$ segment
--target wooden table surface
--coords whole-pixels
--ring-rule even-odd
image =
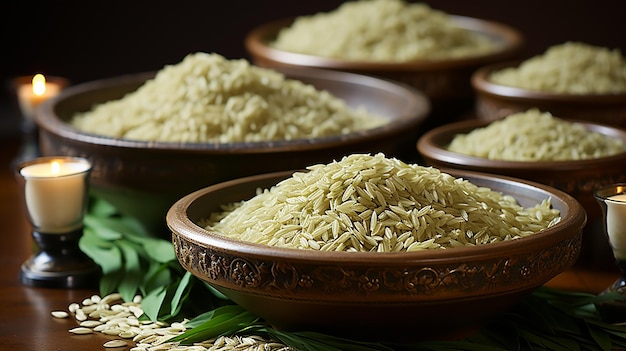
[[[77,325],[73,319],[54,319],[50,313],[54,310],[67,310],[68,305],[73,302],[79,302],[97,292],[90,290],[76,290],[35,288],[22,285],[19,279],[20,266],[32,252],[32,241],[30,233],[30,226],[26,219],[21,197],[21,191],[15,178],[11,164],[18,151],[20,142],[18,138],[0,139],[0,222],[4,227],[2,234],[3,240],[0,246],[0,350],[44,350],[48,351],[95,350],[104,350],[103,343],[112,338],[100,334],[84,335],[73,335],[67,331]],[[618,276],[617,269],[606,267],[601,269],[587,267],[583,265],[574,267],[548,282],[549,286],[580,291],[596,293],[601,291],[612,283]],[[128,350],[128,348],[114,350]]]

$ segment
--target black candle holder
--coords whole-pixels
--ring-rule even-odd
[[[33,230],[32,236],[39,250],[24,262],[21,267],[20,277],[23,284],[31,286],[51,288],[97,288],[101,268],[79,249],[79,241],[83,234],[83,227],[67,233],[57,234],[41,233]]]
[[[597,303],[596,307],[604,320],[611,323],[617,323],[626,322],[626,257],[624,254],[626,251],[626,202],[610,200],[613,196],[626,194],[626,183],[617,183],[596,190],[594,194],[602,210],[603,216],[603,229],[608,241],[613,251],[615,262],[621,272],[621,276],[610,286],[605,289],[601,294],[616,294],[621,298]]]

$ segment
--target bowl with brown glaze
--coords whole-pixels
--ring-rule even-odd
[[[569,119],[606,124],[619,127],[626,127],[626,93],[616,94],[578,94],[554,93],[543,91],[538,91],[498,84],[490,80],[490,75],[494,72],[507,68],[517,67],[522,61],[510,61],[491,64],[480,68],[471,76],[471,84],[476,96],[475,110],[478,118],[485,121],[491,121],[502,118],[513,113],[535,108],[549,112],[556,116]]]
[[[177,256],[182,266],[197,277],[205,281],[234,301],[279,329],[318,331],[370,340],[416,339],[434,337],[452,337],[463,335],[480,326],[482,321],[506,309],[574,263],[579,252],[582,230],[586,220],[585,212],[577,201],[562,191],[540,184],[508,177],[454,170],[452,175],[512,196],[522,205],[529,206],[550,197],[554,208],[560,210],[561,220],[557,224],[533,235],[516,240],[441,250],[426,250],[411,252],[361,252],[329,251],[283,248],[246,242],[206,230],[200,223],[212,213],[221,211],[222,204],[247,200],[256,194],[257,188],[268,188],[291,176],[290,171],[252,176],[213,185],[184,196],[169,209],[167,218]]]
[[[523,45],[523,35],[516,29],[501,23],[470,17],[451,15],[452,20],[459,27],[489,38],[497,44],[497,49],[491,53],[474,57],[434,60],[421,59],[404,62],[385,62],[359,61],[302,54],[276,49],[271,44],[281,29],[289,27],[294,22],[294,18],[277,20],[260,25],[249,32],[245,39],[245,46],[255,64],[265,67],[310,67],[337,70],[382,77],[405,83],[423,92],[433,102],[433,112],[446,117],[470,107],[474,96],[470,83],[470,79],[475,70],[485,65],[516,58]]]
[[[135,90],[155,74],[143,73],[105,79],[74,85],[43,104],[36,118],[39,128],[41,152],[45,155],[65,155],[86,157],[92,161],[94,169],[91,178],[92,192],[117,206],[121,212],[136,217],[151,228],[166,232],[165,215],[171,204],[185,194],[214,183],[249,175],[304,167],[312,163],[327,162],[353,152],[384,152],[390,155],[396,155],[415,150],[413,146],[419,129],[430,113],[430,102],[423,94],[409,87],[382,79],[341,72],[296,68],[286,68],[280,71],[290,78],[299,80],[325,90],[345,101],[349,107],[365,109],[389,121],[380,127],[331,137],[278,141],[229,143],[186,143],[130,140],[109,137],[83,132],[73,127],[69,122],[75,113],[89,110],[96,104],[118,99]]]
[[[588,216],[588,222],[585,233],[581,262],[609,267],[613,265],[609,247],[602,235],[601,222],[601,210],[594,197],[595,189],[611,184],[626,181],[626,151],[612,156],[580,160],[558,161],[517,161],[495,160],[463,154],[451,151],[447,147],[456,135],[468,133],[476,129],[488,126],[491,122],[476,119],[446,124],[428,131],[419,138],[417,148],[425,163],[439,168],[481,172],[525,179],[547,185],[565,192],[572,196],[582,205]],[[626,141],[626,131],[609,125],[579,121],[590,131]]]

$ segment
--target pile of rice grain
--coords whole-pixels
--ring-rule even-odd
[[[330,12],[298,17],[290,26],[281,30],[271,46],[282,50],[319,56],[351,60],[402,62],[421,59],[432,60],[471,57],[495,51],[496,46],[492,40],[457,26],[446,13],[432,9],[425,3],[410,3],[399,0],[361,0],[347,2]]]
[[[626,58],[621,54],[620,50],[594,46],[579,42],[567,42],[549,48],[542,54],[523,61],[518,67],[512,67],[493,72],[488,78],[493,83],[543,92],[575,94],[621,94],[626,93]]]
[[[229,60],[217,54],[195,53],[187,56],[179,64],[166,66],[139,88],[120,99],[107,102],[96,106],[90,111],[75,115],[70,123],[78,129],[95,134],[133,140],[176,142],[204,142],[217,143],[250,142],[303,139],[334,136],[377,127],[387,122],[384,118],[372,115],[361,109],[351,109],[340,99],[323,90],[319,90],[298,80],[288,79],[281,73],[251,65],[245,59]]]
[[[523,208],[511,197],[442,172],[435,168],[405,163],[394,158],[387,158],[382,154],[371,155],[353,154],[335,162],[310,166],[307,172],[299,172],[269,189],[259,190],[256,196],[248,200],[223,206],[225,211],[213,214],[204,225],[206,229],[244,241],[281,247],[330,251],[389,252],[452,248],[461,246],[485,244],[530,236],[547,228],[561,220],[559,211],[551,208],[550,198],[530,208]]]
[[[446,149],[455,152],[495,160],[518,161],[561,161],[591,159],[609,156],[625,152],[625,146],[622,140],[589,130],[582,124],[561,119],[553,116],[547,112],[541,112],[537,109],[531,109],[524,112],[512,114],[500,120],[496,120],[485,127],[475,129],[466,134],[457,134]]]

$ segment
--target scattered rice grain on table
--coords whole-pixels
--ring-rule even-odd
[[[223,206],[223,211],[211,214],[207,221],[200,224],[208,230],[240,240],[280,247],[329,251],[372,252],[390,252],[448,248],[485,244],[525,237],[541,231],[560,221],[560,212],[552,207],[549,198],[529,208],[524,208],[512,197],[452,176],[435,168],[406,163],[379,153],[375,155],[361,154],[349,155],[338,161],[310,166],[307,172],[298,172],[268,189],[259,189],[257,195],[247,200]]]
[[[324,90],[320,90],[299,80],[290,79],[277,71],[255,66],[243,59],[227,59],[220,55],[199,52],[187,55],[179,64],[165,66],[151,79],[134,91],[117,100],[113,100],[94,106],[91,110],[75,114],[69,123],[81,131],[122,139],[150,141],[218,143],[251,142],[318,138],[340,135],[381,126],[387,122],[386,117],[372,115],[363,108],[349,106],[341,99]]]
[[[559,161],[591,159],[610,156],[625,152],[625,146],[623,140],[589,130],[582,124],[562,119],[554,116],[548,112],[542,112],[537,109],[531,109],[526,111],[512,114],[500,120],[495,121],[484,127],[475,129],[465,134],[457,134],[446,148],[450,151],[494,160],[519,161]]]
[[[491,82],[503,85],[544,92],[574,94],[621,94],[626,93],[626,59],[619,49],[612,49],[605,47],[591,45],[580,42],[566,42],[548,48],[544,53],[525,60],[516,67],[505,68],[492,73],[488,78]]]
[[[70,329],[69,332],[77,335],[99,333],[112,336],[117,338],[102,343],[104,348],[126,347],[130,345],[130,351],[155,351],[159,350],[180,351],[296,351],[281,343],[258,336],[223,335],[213,339],[207,340],[187,346],[167,341],[187,330],[186,324],[188,320],[170,323],[156,322],[138,319],[143,313],[141,305],[141,296],[136,296],[134,300],[129,302],[124,302],[119,292],[102,297],[95,295],[85,299],[80,303],[73,303],[68,306],[68,312],[72,313],[79,326]],[[76,315],[85,315],[85,319],[77,319]]]
[[[318,13],[313,15],[297,17],[293,23],[279,32],[276,39],[269,45],[282,50],[319,56],[353,60],[401,62],[423,59],[434,60],[470,57],[489,53],[497,49],[497,45],[490,39],[457,26],[447,13],[433,9],[425,3],[411,3],[400,0],[362,0],[346,2],[333,11]]]

